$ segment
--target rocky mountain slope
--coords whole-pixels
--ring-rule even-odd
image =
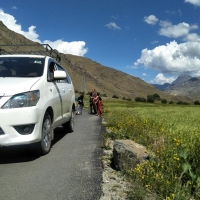
[[[184,97],[174,96],[162,91],[147,83],[137,77],[132,76],[120,71],[100,64],[88,58],[66,54],[60,54],[61,58],[61,63],[64,68],[66,68],[74,84],[75,89],[79,91],[83,91],[88,92],[95,88],[99,92],[106,95],[111,97],[115,95],[122,98],[123,97],[133,99],[136,97],[142,97],[146,98],[148,94],[157,94],[161,97],[175,102],[179,100],[190,101],[191,99]],[[27,39],[23,36],[10,30],[0,21],[0,45],[21,44],[38,44],[38,46],[32,47],[30,46],[25,48],[24,51],[37,50],[37,49],[42,50],[43,48],[40,44],[31,41]],[[1,49],[10,50],[18,50],[18,46],[13,49],[13,47],[0,47]]]
[[[157,88],[165,92],[175,96],[183,96],[188,97],[192,99],[194,100],[192,101],[199,100],[200,98],[200,77],[193,77],[186,75],[182,74],[184,75],[180,75],[175,81],[170,84],[158,85],[153,85]]]

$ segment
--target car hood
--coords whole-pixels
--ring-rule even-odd
[[[41,78],[0,78],[0,96],[12,96],[12,95],[20,93],[29,91],[33,85],[34,84]]]

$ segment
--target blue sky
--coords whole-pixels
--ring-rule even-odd
[[[51,0],[36,0],[32,1],[22,0],[13,0],[11,1],[3,1],[0,5],[0,20],[10,29],[25,36],[28,39],[42,43],[47,43],[54,48],[63,53],[68,53],[89,58],[105,66],[111,67],[142,79],[148,83],[154,83],[161,84],[174,81],[179,75],[184,74],[192,76],[200,76],[200,0],[59,0],[55,1]]]

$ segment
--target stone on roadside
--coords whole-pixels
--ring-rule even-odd
[[[113,160],[114,168],[117,170],[123,171],[124,170],[136,167],[136,165],[145,162],[149,157],[147,150],[144,146],[134,142],[135,141],[127,140],[115,140],[113,146]]]

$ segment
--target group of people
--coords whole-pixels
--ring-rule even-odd
[[[99,94],[99,92],[98,94],[94,88],[90,94],[89,99],[90,110],[90,114],[95,114],[97,116],[101,117],[102,113],[102,108],[103,104],[102,103],[102,99]],[[77,101],[76,99],[78,105],[77,106],[76,114],[78,115],[82,114],[82,110],[84,106],[84,100],[83,102],[84,96],[83,92],[82,94],[81,92],[80,95],[77,99]]]
[[[93,114],[93,113],[100,117],[102,114],[102,108],[103,104],[102,103],[102,99],[99,94],[99,92],[98,94],[94,88],[90,94],[90,101],[89,99],[90,103],[89,101],[90,105],[90,113]]]

